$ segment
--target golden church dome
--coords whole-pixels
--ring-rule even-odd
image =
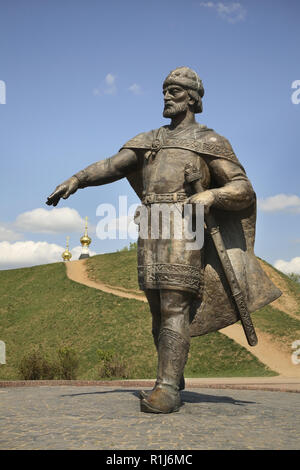
[[[69,237],[67,237],[67,242],[65,251],[61,255],[64,261],[70,261],[70,260],[72,257],[72,255],[70,251],[69,250]]]
[[[80,242],[82,246],[88,246],[90,245],[92,240],[91,239],[87,234],[86,232],[80,239]]]
[[[85,230],[84,235],[80,238],[80,242],[82,246],[82,251],[79,258],[80,260],[83,259],[88,258],[90,257],[89,250],[89,245],[91,244],[92,240],[88,235],[88,217],[86,217],[85,220]]]

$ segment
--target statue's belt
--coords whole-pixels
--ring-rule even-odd
[[[178,203],[183,202],[187,200],[188,196],[183,190],[182,192],[170,193],[163,194],[147,193],[149,194],[143,196],[142,201],[143,204],[146,205],[161,203]]]

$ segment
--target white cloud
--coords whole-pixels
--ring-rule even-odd
[[[117,91],[116,82],[116,76],[111,73],[108,73],[105,77],[103,84],[97,88],[93,88],[93,93],[96,97],[97,96],[104,94],[114,95]]]
[[[276,212],[280,211],[289,212],[300,213],[300,197],[296,195],[279,194],[274,196],[263,199],[258,199],[258,208],[265,212]]]
[[[0,269],[5,269],[18,268],[51,263],[62,262],[62,254],[66,248],[56,244],[40,241],[36,242],[32,241],[22,241],[11,243],[5,241],[0,243]],[[77,246],[69,250],[72,252],[72,260],[77,260],[81,254],[82,246]],[[97,253],[92,250],[89,250],[90,256],[94,256]]]
[[[114,74],[108,73],[105,78],[105,81],[107,85],[112,86],[116,83],[115,82],[116,76],[112,75]]]
[[[0,241],[15,241],[20,239],[21,237],[22,239],[22,235],[12,230],[4,224],[1,224],[0,227]]]
[[[215,6],[216,5],[212,2],[202,2],[201,1],[200,6],[208,8],[214,8]]]
[[[230,23],[236,23],[244,20],[246,16],[246,9],[241,3],[237,2],[224,3],[222,2],[213,2],[209,1],[207,2],[201,2],[199,6],[206,8],[210,8],[216,11],[219,16]]]
[[[135,83],[133,84],[129,87],[129,92],[130,90],[133,94],[137,95],[140,95],[142,93],[141,86]]]
[[[13,225],[19,230],[35,233],[58,233],[79,232],[83,232],[85,226],[85,222],[76,210],[68,207],[61,208],[55,208],[48,210],[43,208],[39,208],[20,214]]]
[[[117,77],[110,73],[108,73],[105,78],[105,82],[107,86],[104,90],[104,93],[107,94],[115,94],[117,90],[115,83],[116,78]]]
[[[114,95],[117,93],[117,89],[116,82],[117,76],[111,73],[108,73],[100,86],[93,89],[93,93],[95,96],[99,96],[107,94],[108,95]],[[140,85],[136,83],[134,83],[127,89],[131,92],[136,95],[140,95],[142,93],[142,89]]]
[[[50,244],[46,242],[20,241],[12,243],[5,241],[0,243],[0,269],[23,267],[56,262],[58,261],[62,261],[61,255],[64,250],[64,248],[56,244]]]
[[[287,274],[291,273],[300,274],[300,257],[294,257],[296,258],[292,258],[290,261],[280,260],[282,259],[276,260],[274,264],[275,268]]]

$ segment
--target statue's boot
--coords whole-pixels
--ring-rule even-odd
[[[157,380],[152,390],[147,391],[143,390],[139,391],[139,395],[140,399],[147,398],[155,389],[157,385]],[[157,351],[158,353],[158,337],[157,330],[153,330],[152,332],[154,343]],[[185,380],[183,374],[180,379],[179,386],[179,391],[184,390],[185,388]]]
[[[141,400],[141,411],[148,413],[165,414],[179,411],[182,404],[180,396],[178,389],[177,390],[173,387],[168,385],[163,384],[159,384],[151,394],[146,398]]]
[[[146,398],[154,391],[157,385],[157,381],[156,381],[153,389],[148,391],[142,390],[139,391],[139,396],[141,399]],[[183,374],[180,379],[179,386],[179,391],[181,391],[185,389],[185,380]]]
[[[163,328],[160,333],[158,347],[158,372],[156,386],[149,395],[141,400],[141,411],[151,413],[169,413],[178,411],[181,405],[181,400],[179,390],[179,385],[187,359],[189,348],[189,342],[182,336],[178,333],[167,328]]]

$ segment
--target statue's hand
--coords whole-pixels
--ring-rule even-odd
[[[57,186],[55,190],[47,199],[46,204],[56,206],[61,198],[66,199],[72,194],[75,193],[78,188],[79,184],[79,180],[74,176],[73,176],[67,180],[58,186]]]
[[[201,204],[204,206],[204,210],[205,214],[208,214],[211,207],[215,200],[215,197],[213,191],[208,190],[203,192],[197,193],[193,195],[189,198],[187,202],[189,203],[196,204]]]

